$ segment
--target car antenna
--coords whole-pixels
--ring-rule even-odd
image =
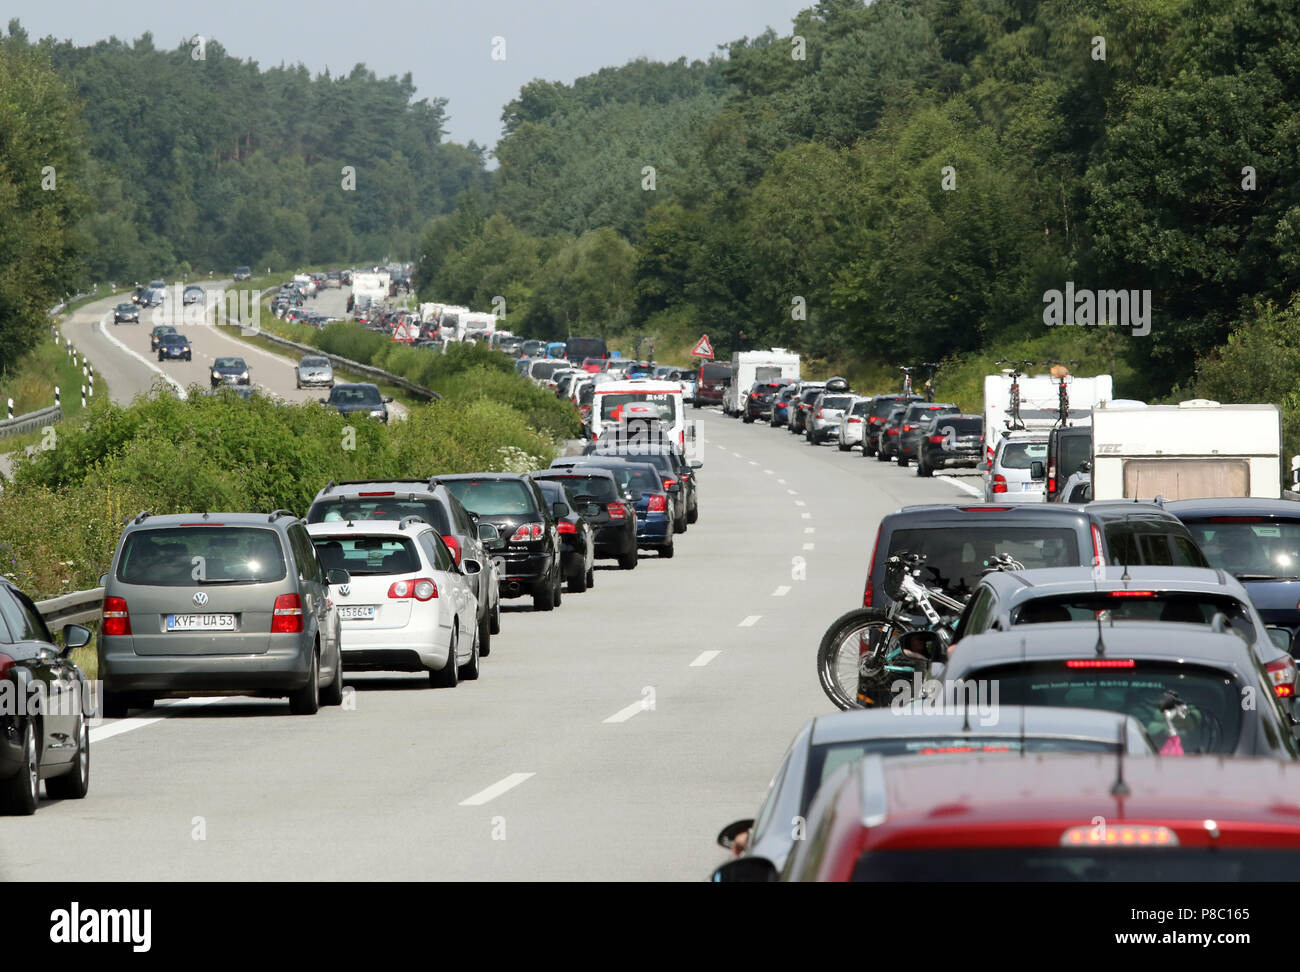
[[[1111,795],[1122,798],[1131,795],[1131,791],[1124,778],[1124,772],[1125,722],[1121,719],[1118,731],[1119,743],[1117,750],[1117,773],[1116,778],[1110,790]]]
[[[1102,631],[1102,625],[1101,612],[1097,612],[1096,616],[1097,630],[1097,641],[1095,645],[1095,652],[1098,658],[1105,656],[1105,648]]]
[[[1020,755],[1023,759],[1026,753],[1025,738],[1025,706],[1022,700],[1019,715],[1019,741]],[[1023,671],[1026,664],[1027,657],[1026,638],[1022,635],[1020,644],[1021,650],[1021,667]]]

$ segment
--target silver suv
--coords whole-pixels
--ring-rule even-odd
[[[154,516],[144,511],[127,525],[119,541],[110,572],[101,578],[104,594],[98,652],[99,676],[103,681],[103,715],[120,718],[131,708],[150,708],[158,695],[218,694],[288,697],[293,714],[314,714],[321,704],[338,705],[343,700],[339,617],[329,597],[329,586],[349,583],[346,570],[324,571],[302,521],[283,509],[272,514],[213,513]]]
[[[1015,431],[1003,436],[987,474],[985,486],[985,501],[1002,504],[1039,503],[1045,502],[1046,466],[1048,447],[1048,436],[1046,432]]]

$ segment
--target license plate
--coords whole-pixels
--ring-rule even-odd
[[[1044,487],[1042,483],[1034,482],[1022,483],[1022,490],[1028,492],[1032,491],[1039,492],[1043,491]]]
[[[376,606],[372,605],[356,605],[352,606],[341,606],[337,609],[340,620],[369,620],[375,618]]]
[[[166,631],[218,630],[235,630],[235,618],[233,614],[188,614],[176,615],[167,615],[166,622]]]

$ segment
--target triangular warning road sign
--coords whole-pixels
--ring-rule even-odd
[[[707,334],[704,334],[691,351],[691,356],[712,359],[715,357]]]

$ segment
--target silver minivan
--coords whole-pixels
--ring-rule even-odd
[[[257,695],[288,698],[293,714],[314,714],[321,704],[338,705],[343,700],[339,618],[329,596],[330,586],[350,583],[346,570],[324,570],[302,521],[286,510],[270,514],[228,513],[153,515],[142,513],[126,525],[108,573],[101,578],[104,594],[98,651],[99,677],[103,681],[102,706],[105,717],[122,717],[131,708],[150,708],[159,695]]]
[[[1046,467],[1048,448],[1048,435],[1046,431],[1013,431],[1003,436],[985,479],[985,501],[1002,504],[1041,503],[1046,501]]]

